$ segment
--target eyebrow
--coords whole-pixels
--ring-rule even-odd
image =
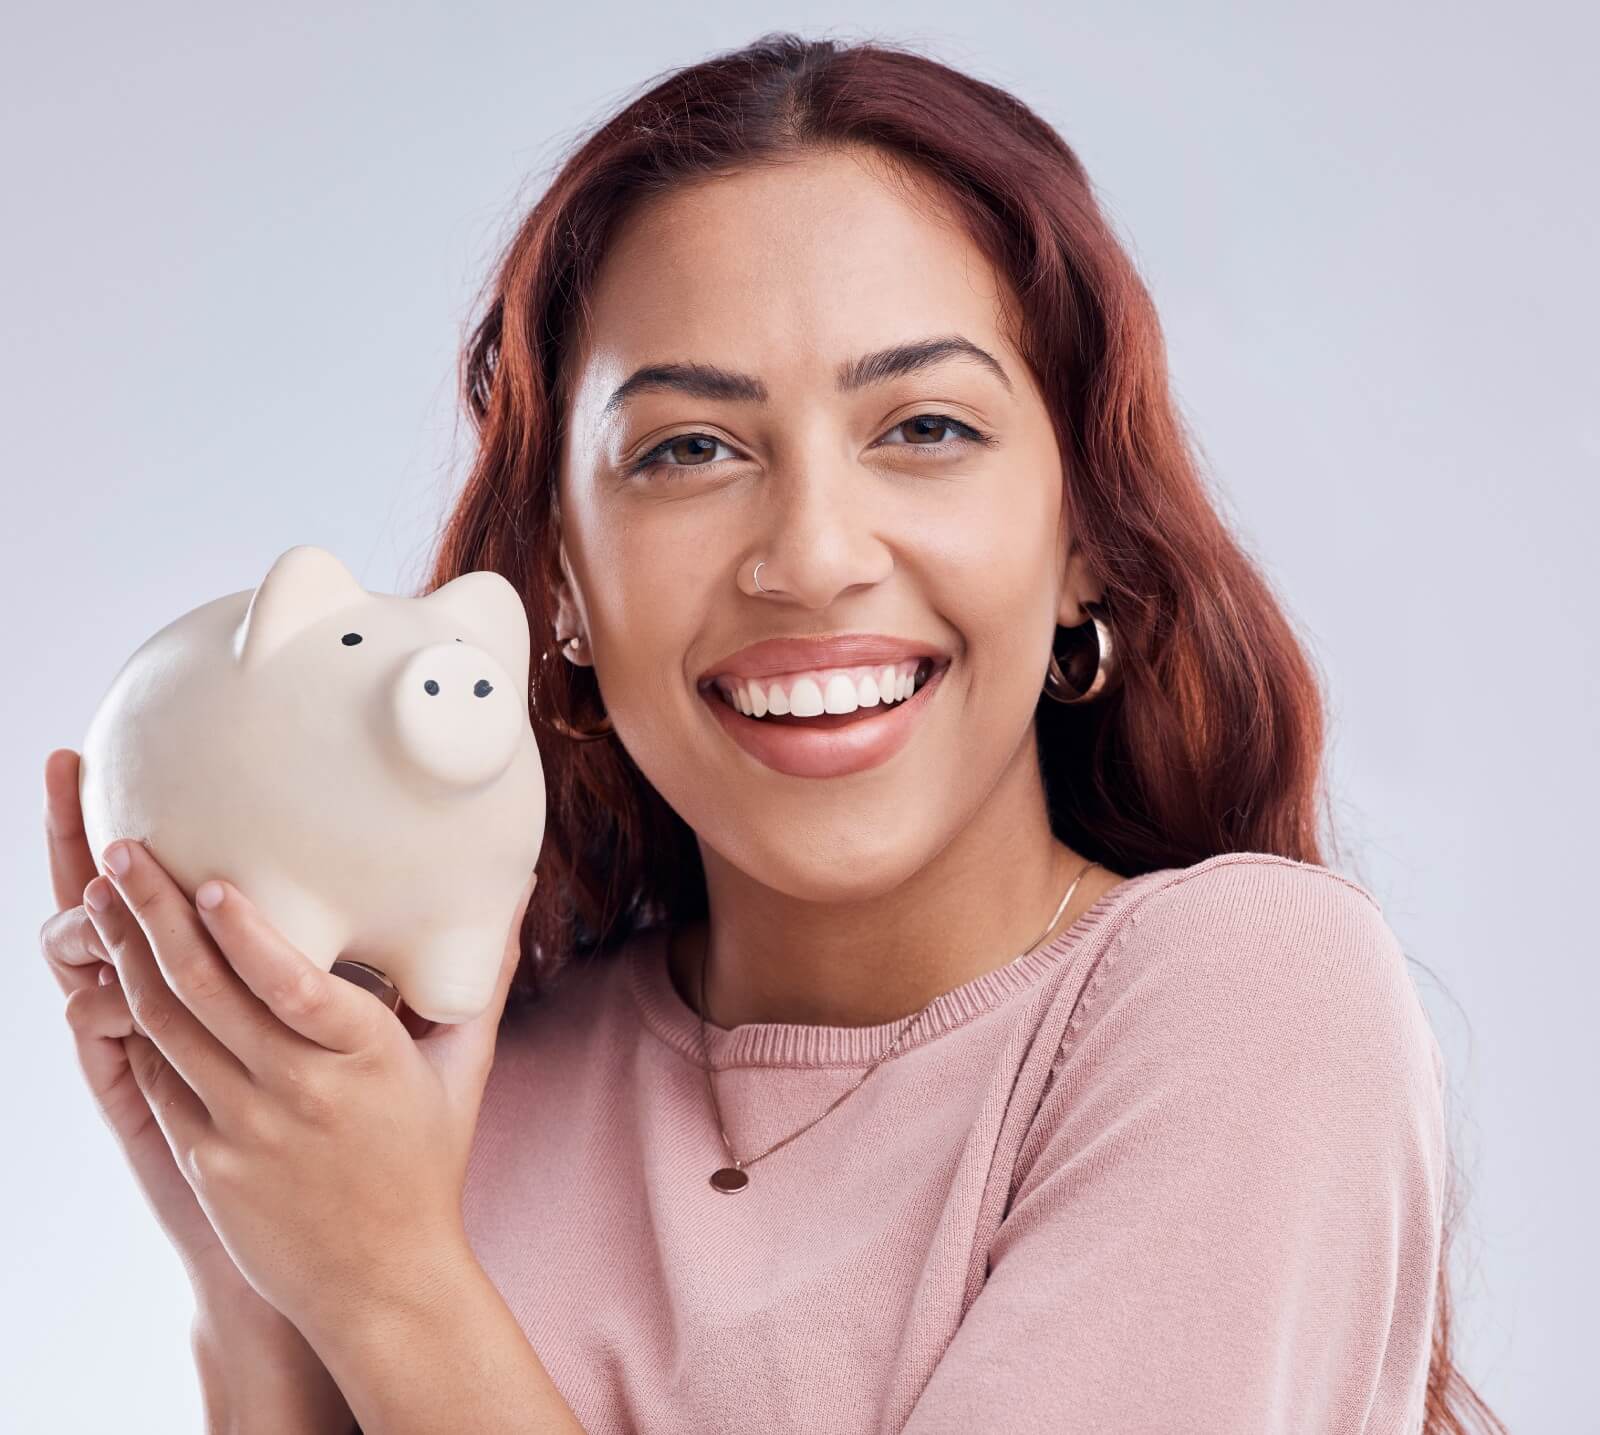
[[[961,335],[946,335],[900,344],[841,363],[836,373],[837,392],[847,393],[956,358],[976,362],[993,372],[1011,393],[1014,386],[996,357]],[[771,394],[758,377],[702,363],[651,364],[637,369],[609,396],[600,416],[608,416],[635,395],[647,391],[677,391],[698,398],[766,403]]]

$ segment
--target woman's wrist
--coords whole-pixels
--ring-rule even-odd
[[[198,1292],[191,1330],[191,1347],[201,1387],[207,1435],[250,1435],[254,1432],[302,1431],[319,1435],[350,1435],[357,1425],[353,1413],[320,1358],[294,1325],[251,1293],[255,1306]]]

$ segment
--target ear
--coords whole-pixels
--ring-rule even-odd
[[[282,553],[252,596],[246,614],[234,636],[233,653],[239,664],[253,668],[268,659],[296,634],[340,609],[365,601],[369,595],[339,560],[326,550],[312,545],[298,545]]]
[[[576,589],[563,538],[560,543],[559,556],[561,575],[556,591],[556,611],[554,619],[554,632],[549,636],[553,648],[558,639],[587,632],[587,623],[574,597]],[[570,650],[563,650],[562,655],[571,661]]]
[[[1081,547],[1074,545],[1065,565],[1064,578],[1058,610],[1057,622],[1060,626],[1069,628],[1076,627],[1088,621],[1090,616],[1084,604],[1091,602],[1099,602],[1103,595],[1103,585],[1090,569],[1088,559]]]
[[[525,691],[528,686],[530,643],[526,606],[517,590],[503,575],[491,570],[479,570],[459,576],[419,600],[447,612],[469,638],[496,658]]]

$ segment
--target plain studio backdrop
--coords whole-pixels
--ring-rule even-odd
[[[1450,1066],[1452,1141],[1469,1205],[1456,1242],[1459,1364],[1513,1431],[1592,1429],[1597,974],[1592,921],[1596,779],[1597,224],[1593,7],[1427,4],[1312,6],[1091,3],[1062,14],[936,4],[763,5],[34,6],[11,13],[1,65],[4,488],[0,597],[9,660],[0,787],[10,818],[0,904],[18,989],[3,1018],[8,1137],[0,1378],[4,1430],[167,1432],[200,1427],[187,1280],[87,1093],[37,931],[52,909],[40,821],[43,757],[55,745],[75,747],[114,670],[153,630],[203,601],[255,584],[282,549],[308,541],[332,549],[371,590],[411,591],[470,448],[455,396],[455,361],[471,302],[500,244],[567,144],[653,76],[775,29],[906,42],[1016,91],[1075,146],[1153,292],[1165,325],[1174,384],[1224,508],[1266,568],[1331,687],[1332,773],[1351,875],[1371,887],[1403,942]]]

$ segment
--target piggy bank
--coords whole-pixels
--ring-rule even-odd
[[[545,782],[528,709],[530,639],[525,606],[511,582],[490,570],[467,573],[419,599],[367,592],[330,552],[305,544],[281,554],[258,587],[218,598],[173,621],[145,642],[121,668],[90,723],[81,751],[80,800],[94,858],[118,837],[142,840],[189,898],[207,877],[235,883],[282,935],[323,971],[342,959],[378,969],[417,1014],[445,1024],[481,1014],[491,1000],[513,918],[544,838]]]

